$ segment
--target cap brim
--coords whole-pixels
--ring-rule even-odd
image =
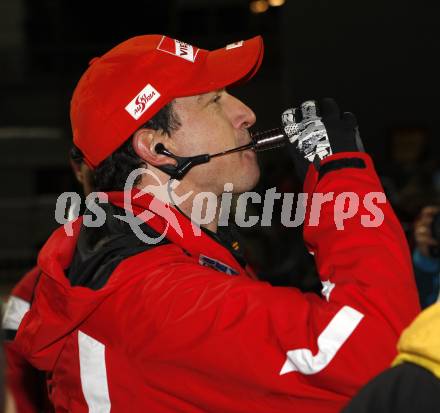
[[[191,81],[189,90],[187,94],[192,95],[200,94],[227,87],[232,87],[246,82],[252,78],[257,72],[261,65],[264,53],[264,48],[262,36],[257,36],[248,40],[244,41],[242,45],[237,47],[218,49],[207,53],[204,63],[201,68]]]

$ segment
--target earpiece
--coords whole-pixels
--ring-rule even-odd
[[[158,154],[162,154],[166,156],[168,156],[172,158],[175,158],[175,155],[171,153],[171,152],[166,149],[162,143],[158,143],[154,148],[155,152]]]

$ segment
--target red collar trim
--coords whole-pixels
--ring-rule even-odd
[[[164,203],[157,198],[147,193],[142,193],[139,189],[134,189],[130,192],[107,192],[109,202],[119,207],[129,211],[139,218],[155,231],[161,234],[165,233],[165,237],[171,242],[177,245],[194,257],[198,260],[201,255],[209,257],[218,260],[231,267],[239,273],[244,271],[229,251],[206,234],[195,224],[173,207]]]

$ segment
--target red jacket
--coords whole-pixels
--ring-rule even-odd
[[[24,317],[16,338],[17,344],[35,366],[52,373],[50,396],[57,412],[265,412],[338,412],[360,387],[389,365],[396,353],[396,342],[402,330],[420,312],[406,240],[399,224],[388,203],[380,205],[386,218],[380,227],[367,228],[360,225],[361,214],[371,216],[360,201],[359,214],[345,222],[345,231],[336,230],[333,213],[334,201],[323,204],[319,226],[305,226],[304,236],[307,247],[314,254],[326,297],[303,293],[294,288],[276,287],[251,279],[235,260],[229,251],[205,234],[194,236],[190,221],[173,209],[166,209],[164,215],[173,212],[179,225],[169,225],[167,236],[171,243],[127,258],[117,266],[107,284],[99,290],[71,286],[65,274],[74,253],[81,221],[74,222],[74,237],[67,237],[62,227],[55,232],[42,250],[38,262],[42,273],[31,310]],[[347,157],[355,157],[364,161],[367,167],[333,170],[320,177],[312,166],[305,183],[305,192],[355,192],[362,199],[367,192],[383,190],[367,154],[346,153],[330,156],[324,163]],[[160,233],[167,223],[152,205],[153,197],[146,195],[133,200],[133,211],[156,210],[147,223]],[[202,255],[234,268],[238,275],[229,275],[199,264]],[[122,205],[123,193],[109,193],[109,200],[116,205]]]
[[[14,341],[13,341],[22,319],[29,309],[34,295],[34,290],[40,274],[38,267],[34,267],[23,276],[13,289],[7,303],[3,318],[2,327],[5,338],[4,346],[6,359],[6,378],[8,387],[11,392],[16,403],[18,413],[29,413],[52,412],[51,406],[48,404],[44,372],[39,371],[29,363],[17,349]]]

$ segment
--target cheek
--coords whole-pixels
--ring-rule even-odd
[[[184,133],[176,137],[179,141],[179,145],[187,156],[190,155],[197,155],[203,153],[208,153],[212,154],[226,150],[235,147],[233,135],[229,129],[222,124],[218,122],[207,121],[204,122],[199,121],[192,124],[188,124]]]
[[[209,123],[204,130],[206,140],[206,144],[211,148],[216,150],[216,152],[232,149],[236,147],[234,131],[229,124],[221,119],[213,119],[213,122]]]

